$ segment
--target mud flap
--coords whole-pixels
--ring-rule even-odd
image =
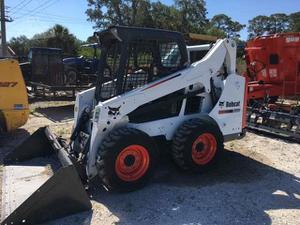
[[[5,158],[5,166],[3,170],[2,197],[2,225],[7,224],[35,224],[69,215],[75,213],[91,209],[91,203],[79,176],[75,166],[72,162],[67,152],[59,143],[46,126],[38,130]]]

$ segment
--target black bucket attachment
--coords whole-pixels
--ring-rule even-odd
[[[3,172],[2,195],[2,225],[7,224],[35,224],[91,209],[91,204],[76,168],[65,149],[59,143],[56,138],[46,126],[38,130],[4,159],[5,165]]]

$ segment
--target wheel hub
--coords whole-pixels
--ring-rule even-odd
[[[214,157],[216,153],[217,149],[217,142],[215,136],[210,133],[204,133],[200,135],[199,135],[193,143],[192,146],[192,158],[194,162],[198,165],[204,165],[209,163]]]
[[[196,147],[196,151],[199,153],[204,150],[204,144],[201,142],[197,144]]]
[[[135,157],[133,155],[129,155],[125,157],[124,162],[127,167],[129,167],[133,165],[135,161]]]
[[[137,180],[141,178],[147,171],[149,167],[150,163],[150,157],[148,152],[146,148],[140,145],[130,145],[122,150],[118,155],[115,164],[115,169],[116,173],[120,179],[121,179],[128,182]]]

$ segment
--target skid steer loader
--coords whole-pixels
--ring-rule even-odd
[[[246,117],[245,103],[245,78],[236,74],[236,43],[228,39],[219,40],[213,45],[199,46],[195,48],[187,48],[183,37],[180,33],[156,29],[115,26],[96,34],[101,46],[101,53],[96,87],[82,92],[77,95],[74,112],[75,116],[74,128],[69,143],[53,135],[47,127],[40,128],[5,159],[3,190],[2,224],[33,224],[81,211],[90,209],[91,204],[84,188],[94,177],[99,176],[102,184],[109,190],[131,191],[142,187],[151,176],[159,155],[157,140],[163,140],[171,146],[170,153],[176,164],[184,170],[195,171],[202,171],[210,167],[221,156],[224,141],[243,137]],[[189,51],[208,51],[202,59],[192,63]]]

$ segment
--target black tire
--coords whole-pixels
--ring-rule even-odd
[[[155,144],[151,138],[146,134],[136,129],[130,128],[119,128],[115,130],[108,134],[106,138],[102,142],[98,150],[96,164],[99,175],[105,187],[110,190],[114,191],[127,192],[135,190],[143,187],[151,176],[157,160],[157,150]],[[145,149],[149,157],[144,157],[148,159],[148,165],[146,170],[143,166],[146,172],[141,172],[141,176],[134,180],[129,180],[132,178],[124,178],[124,173],[120,172],[121,170],[117,169],[118,162],[123,162],[125,166],[131,167],[125,163],[130,160],[129,164],[135,165],[136,160],[135,156],[131,155],[126,156],[123,161],[121,159],[125,150],[134,146],[140,146],[139,148],[143,149],[144,148],[143,152],[145,152]],[[143,161],[143,157],[139,157],[142,158]]]
[[[192,119],[185,122],[181,125],[175,134],[173,138],[172,145],[172,156],[175,162],[181,169],[186,170],[194,171],[196,172],[205,170],[212,166],[219,158],[222,152],[224,147],[223,142],[223,136],[217,124],[212,118],[208,117],[204,117],[201,119]],[[199,157],[199,154],[204,154],[204,156]],[[213,145],[209,145],[212,141]],[[202,141],[200,140],[209,140],[207,141]]]
[[[78,71],[75,69],[68,69],[65,73],[65,84],[70,85],[76,85],[77,83],[78,75]]]

